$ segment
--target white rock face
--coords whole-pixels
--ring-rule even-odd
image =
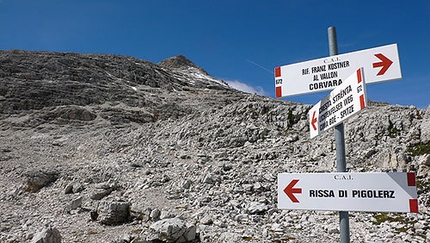
[[[425,144],[430,142],[430,104],[423,116],[423,120],[421,123],[420,129],[421,133],[421,142]]]
[[[61,235],[59,231],[55,228],[49,227],[47,228],[46,228],[36,234],[31,241],[31,243],[61,243]]]
[[[311,140],[309,136],[308,105],[247,94],[234,90],[182,58],[159,65],[129,57],[17,51],[0,51],[0,192],[0,242],[30,242],[48,225],[59,231],[63,242],[319,242],[339,242],[339,217],[337,212],[282,210],[277,209],[277,173],[336,172],[334,132],[329,131]],[[371,102],[370,106],[345,122],[347,169],[351,172],[411,171],[417,174],[419,214],[350,212],[351,242],[429,242],[430,203],[429,169],[429,110]]]

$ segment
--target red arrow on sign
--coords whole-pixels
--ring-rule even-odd
[[[375,56],[381,60],[381,62],[373,63],[373,68],[382,67],[382,68],[377,74],[377,76],[385,74],[385,72],[386,72],[393,62],[382,54],[383,53],[378,53],[380,54],[374,54]]]
[[[299,200],[292,194],[302,193],[302,188],[293,188],[297,182],[300,180],[296,179],[294,180],[292,180],[284,190],[283,190],[288,197],[289,197],[291,201],[295,203],[299,203]]]
[[[317,130],[317,128],[315,124],[317,122],[317,118],[315,117],[316,111],[314,111],[312,116],[311,123],[312,126],[315,131]]]

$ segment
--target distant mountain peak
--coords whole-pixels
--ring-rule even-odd
[[[157,64],[165,68],[172,69],[180,69],[192,67],[192,68],[196,68],[203,72],[205,74],[209,75],[204,69],[196,65],[190,60],[184,56],[182,55],[178,55],[165,59]]]
[[[159,65],[166,68],[180,68],[185,66],[186,67],[197,67],[195,64],[184,56],[182,55],[178,55],[166,59],[160,62]]]

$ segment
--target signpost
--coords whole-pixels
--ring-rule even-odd
[[[335,130],[337,173],[311,174],[278,174],[278,209],[331,210],[339,211],[340,238],[341,243],[350,243],[349,228],[349,211],[418,212],[418,203],[414,173],[346,173],[345,138],[343,121],[367,106],[367,100],[365,83],[382,82],[401,78],[401,72],[397,44],[388,45],[370,49],[338,55],[336,31],[334,27],[328,27],[330,57],[322,58],[275,68],[275,85],[276,97],[282,97],[316,92],[328,90],[334,90],[324,98],[309,111],[310,128],[311,138],[334,126]]]
[[[363,67],[365,71],[364,78],[368,84],[369,83],[388,81],[402,78],[399,58],[397,44],[393,44],[384,46],[353,52],[307,61],[278,67],[275,68],[275,82],[276,98],[317,92],[331,90],[340,85],[344,82],[345,78],[359,68]]]
[[[337,168],[337,172],[347,172],[346,165],[346,157],[345,140],[344,127],[343,123],[341,123],[335,127],[336,156]],[[339,219],[340,237],[341,243],[350,243],[349,215],[349,211],[339,211]],[[338,55],[337,40],[336,30],[335,27],[328,27],[328,36],[329,50],[330,56]]]
[[[310,110],[308,114],[310,127],[310,137],[312,138],[329,129],[341,123],[345,120],[363,109],[367,106],[367,102],[366,87],[362,68],[358,69],[340,85],[333,90],[313,107]]]
[[[278,208],[283,209],[313,210],[354,211],[377,212],[408,212],[418,213],[418,206],[415,173],[408,173],[392,172],[390,173],[284,173],[278,174]]]

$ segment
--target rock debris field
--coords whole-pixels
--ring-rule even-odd
[[[0,52],[0,242],[95,242],[126,243],[189,242],[340,242],[338,211],[281,210],[277,208],[277,174],[282,173],[336,172],[334,131],[329,131],[311,140],[307,113],[312,106],[245,93],[232,89],[224,82],[213,77],[183,56],[172,57],[157,64],[131,57],[109,55],[39,52],[12,50]],[[350,242],[430,242],[430,169],[430,110],[371,101],[369,107],[345,122],[345,131],[347,166],[349,172],[416,172],[419,213],[350,212]]]

